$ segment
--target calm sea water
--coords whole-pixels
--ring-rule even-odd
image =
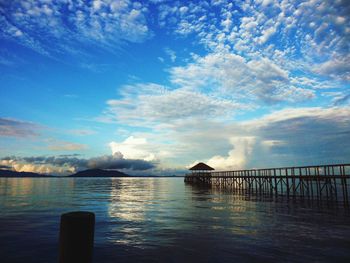
[[[327,204],[304,203],[285,200],[274,201],[264,198],[244,196],[217,189],[201,188],[185,185],[182,178],[62,178],[0,178],[0,262],[57,262],[58,238],[60,215],[66,212],[80,210],[93,211],[96,215],[94,262],[325,262],[350,262],[350,214],[348,209]]]

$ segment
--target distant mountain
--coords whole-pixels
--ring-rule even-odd
[[[81,171],[71,175],[68,177],[127,177],[130,176],[122,172],[114,170],[110,170],[94,169],[89,169],[87,170]]]
[[[0,169],[0,177],[51,177],[51,175],[40,174],[36,173],[28,172],[20,172],[9,170],[4,170]]]

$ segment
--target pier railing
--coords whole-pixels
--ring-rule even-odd
[[[334,164],[330,165],[307,166],[257,169],[226,171],[216,171],[212,172],[187,174],[185,177],[185,182],[196,183],[225,187],[230,187],[235,190],[248,192],[269,194],[274,195],[283,195],[295,197],[300,197],[312,199],[329,199],[337,201],[342,201],[346,204],[349,204],[350,184],[350,164]]]

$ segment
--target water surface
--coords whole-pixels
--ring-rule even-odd
[[[263,261],[276,262],[350,262],[350,229],[349,210],[330,204],[320,204],[282,199],[275,201],[264,198],[234,194],[229,191],[185,185],[182,178],[0,178],[0,254],[1,262],[57,262],[57,247],[60,215],[66,212],[80,210],[93,211],[96,215],[94,262],[259,262]]]

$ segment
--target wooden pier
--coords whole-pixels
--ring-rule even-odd
[[[329,200],[342,202],[348,206],[350,198],[350,164],[335,164],[333,165],[305,166],[261,169],[240,170],[232,171],[196,171],[186,175],[184,179],[186,183],[199,184],[219,187],[232,188],[232,190],[246,193],[265,194],[271,195],[303,198],[313,200]]]

